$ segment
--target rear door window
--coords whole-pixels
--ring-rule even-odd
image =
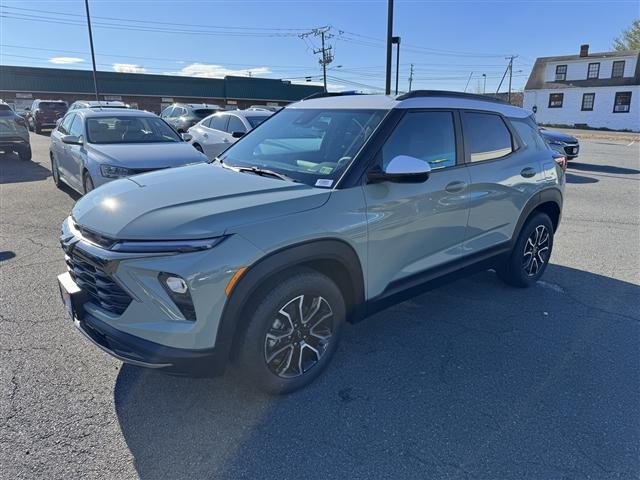
[[[463,131],[471,163],[479,162],[501,158],[506,156],[513,152],[513,142],[510,132],[502,119],[499,115],[488,113],[468,112],[464,112],[462,117]]]
[[[240,119],[234,115],[229,115],[229,120],[228,125],[226,130],[228,133],[239,132],[245,133],[246,132],[246,128]]]
[[[226,131],[226,129],[229,117],[228,115],[220,114],[221,115],[216,115],[211,119],[210,124],[210,128],[217,130],[224,131],[222,132]]]

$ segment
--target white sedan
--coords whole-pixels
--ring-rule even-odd
[[[205,118],[189,129],[188,132],[192,137],[190,143],[198,150],[203,153],[211,160],[217,156],[249,131],[256,127],[274,113],[273,112],[256,110],[240,110],[236,111],[219,112]]]

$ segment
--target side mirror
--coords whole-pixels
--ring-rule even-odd
[[[384,170],[374,170],[369,172],[367,176],[369,183],[377,183],[386,181],[402,183],[422,183],[428,179],[431,171],[430,165],[426,162],[417,158],[406,155],[398,155],[392,159],[387,165]]]
[[[56,127],[57,127],[61,124],[62,120],[62,118],[58,118],[55,123],[56,123]]]
[[[66,135],[62,137],[61,138],[62,142],[66,144],[75,145],[82,145],[83,141],[82,136]]]
[[[26,107],[24,110],[28,112],[29,111],[31,111],[31,108],[30,107]]]
[[[233,138],[240,138],[244,136],[245,134],[245,132],[237,131],[235,131],[231,134]]]
[[[192,140],[193,136],[189,133],[186,132],[181,134],[182,139],[186,142]]]

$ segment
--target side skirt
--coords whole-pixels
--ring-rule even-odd
[[[511,242],[506,242],[492,248],[414,275],[393,282],[378,296],[368,300],[365,306],[365,315],[359,319],[363,319],[380,311],[426,292],[470,275],[493,267],[507,257],[511,250]]]

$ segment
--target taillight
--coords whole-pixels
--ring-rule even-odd
[[[20,116],[19,116],[15,118],[15,122],[22,126],[26,126],[26,122],[24,118]]]
[[[567,168],[567,159],[565,156],[559,155],[554,155],[554,159],[564,172],[566,172]]]

